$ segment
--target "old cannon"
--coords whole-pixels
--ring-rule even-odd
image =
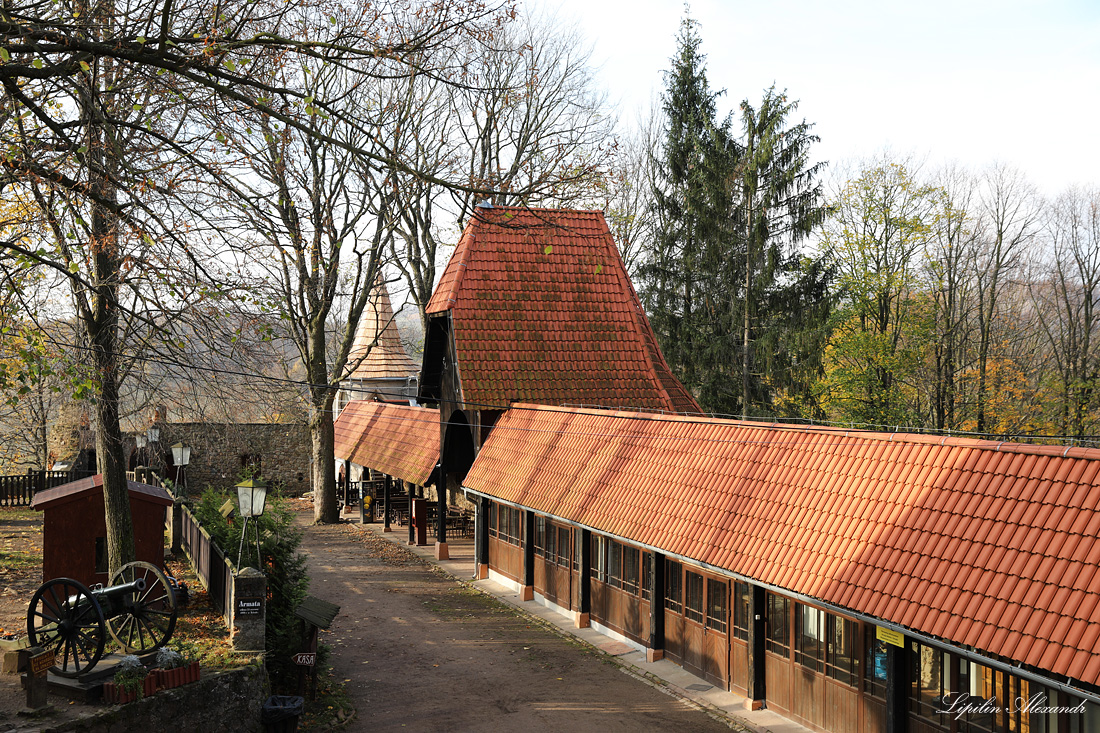
[[[172,586],[160,568],[145,562],[132,562],[122,567],[112,578],[110,586],[89,588],[76,580],[61,577],[46,582],[33,594],[28,612],[27,625],[30,645],[55,650],[55,663],[51,671],[64,677],[75,677],[90,671],[100,661],[107,643],[108,632],[122,653],[147,653],[162,647],[172,635],[177,619],[177,604]]]

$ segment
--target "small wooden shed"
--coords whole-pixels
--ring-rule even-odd
[[[110,579],[107,570],[106,528],[102,476],[98,474],[40,492],[33,499],[32,508],[44,512],[43,537],[43,581],[65,576],[90,586],[97,583],[108,584]],[[127,481],[134,532],[136,559],[163,568],[166,507],[172,504],[172,497],[165,489],[133,481]]]

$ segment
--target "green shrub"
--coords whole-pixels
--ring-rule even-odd
[[[297,683],[297,668],[291,660],[292,655],[303,650],[302,622],[293,612],[306,596],[309,584],[305,556],[298,552],[302,539],[302,531],[294,525],[294,517],[282,500],[269,495],[264,514],[258,518],[250,518],[242,564],[254,564],[255,550],[254,526],[258,523],[260,530],[261,569],[267,577],[268,591],[266,614],[266,644],[268,672],[276,689],[283,689]],[[195,516],[227,556],[235,563],[237,549],[240,545],[243,521],[234,515],[230,520],[222,516],[221,508],[229,498],[236,507],[236,496],[208,488],[193,508]]]

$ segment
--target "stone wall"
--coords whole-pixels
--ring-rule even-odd
[[[261,730],[261,710],[267,695],[267,678],[262,666],[252,665],[241,669],[209,674],[205,670],[199,681],[169,690],[161,691],[149,697],[77,721],[43,729],[43,733],[60,733],[64,731],[80,731],[84,733],[122,733],[130,731],[156,731],[160,733],[250,733]]]
[[[308,426],[304,424],[262,423],[228,424],[198,423],[169,423],[158,424],[161,431],[156,455],[166,468],[164,475],[172,479],[176,472],[172,466],[171,446],[179,441],[192,448],[190,462],[185,471],[189,495],[196,496],[208,486],[226,488],[237,484],[247,464],[258,461],[262,477],[276,486],[284,494],[299,495],[310,490],[310,438]]]

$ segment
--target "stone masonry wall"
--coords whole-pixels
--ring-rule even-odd
[[[258,423],[237,424],[173,423],[159,423],[161,430],[158,455],[166,467],[171,465],[171,445],[181,441],[192,448],[190,462],[185,472],[190,495],[196,496],[208,486],[226,488],[238,483],[247,464],[258,460],[262,477],[277,486],[283,494],[299,495],[310,490],[310,438],[308,426],[304,424]],[[175,472],[169,467],[165,474],[170,478]]]

